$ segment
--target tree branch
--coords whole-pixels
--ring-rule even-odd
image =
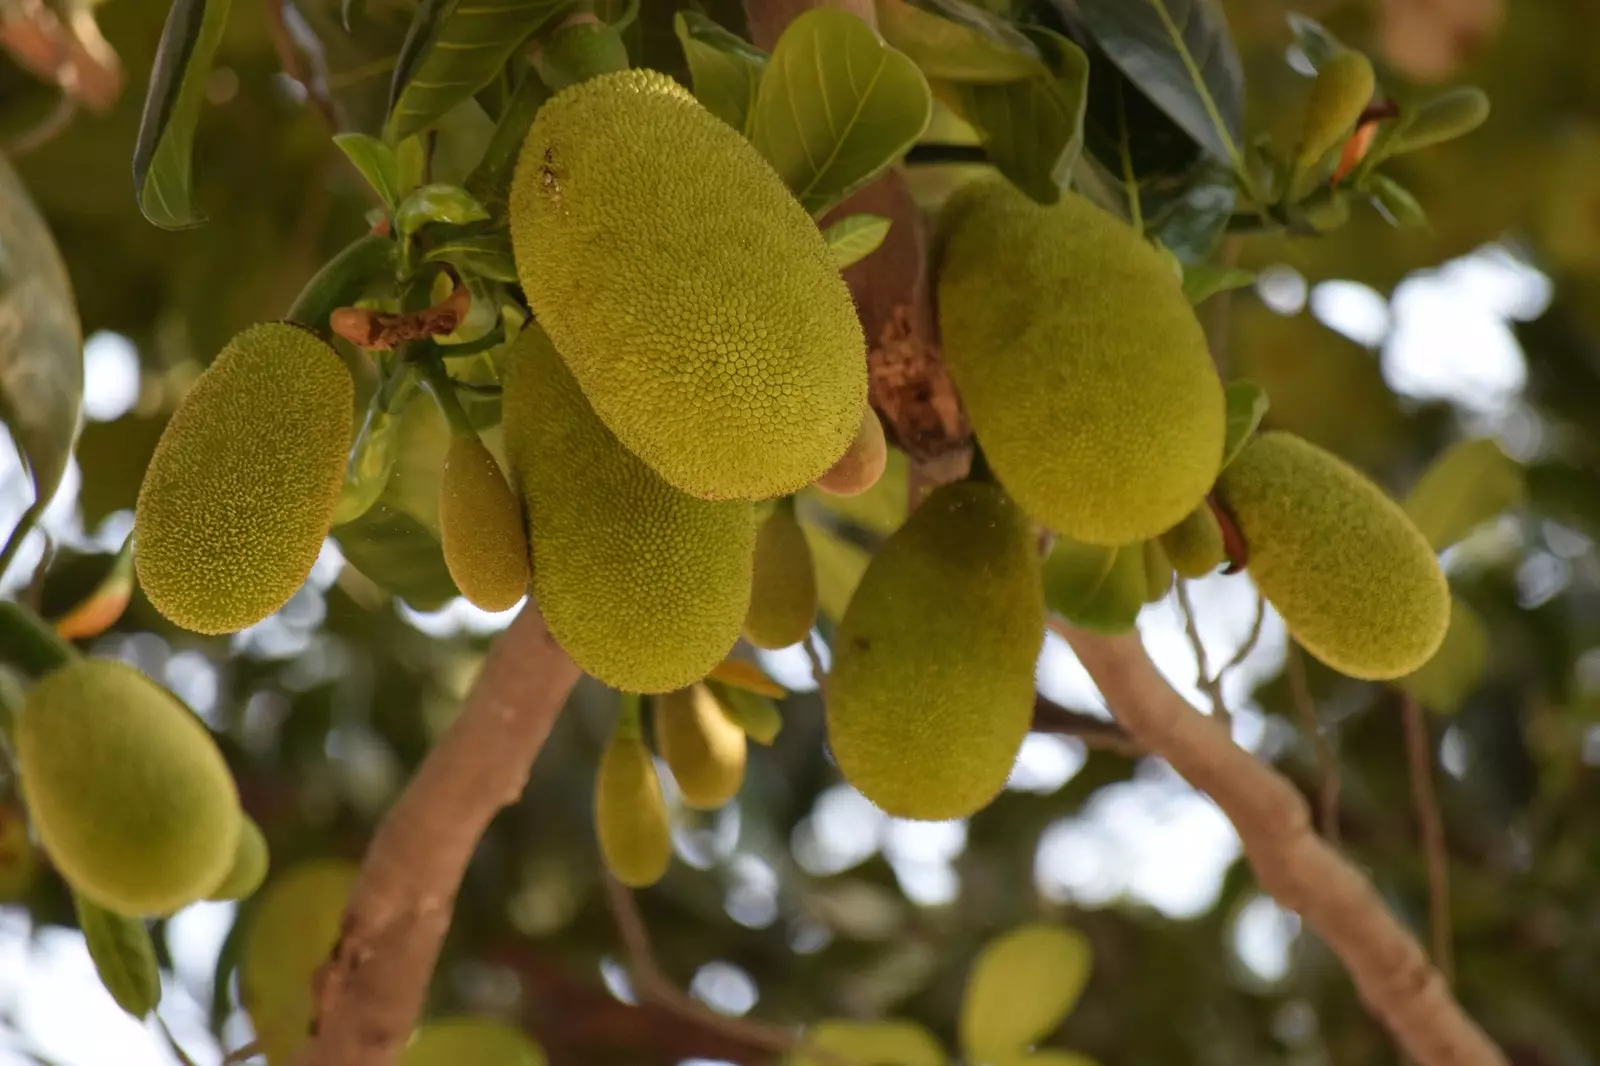
[[[555,642],[532,600],[496,641],[460,711],[381,822],[364,859],[360,878],[347,908],[339,941],[313,983],[316,1012],[311,1038],[295,1060],[296,1066],[389,1066],[414,1029],[468,860],[494,815],[520,797],[532,765],[580,672]]]
[[[1234,825],[1261,886],[1285,907],[1298,913],[1343,961],[1366,1005],[1421,1066],[1508,1066],[1507,1058],[1453,999],[1446,984],[1414,938],[1390,912],[1369,881],[1336,851],[1312,832],[1308,806],[1296,788],[1272,768],[1237,746],[1166,683],[1147,655],[1136,634],[1104,638],[1051,619],[1051,628],[1067,640],[1130,736],[1167,760],[1190,784],[1210,796]]]
[[[1149,753],[1118,725],[1100,718],[1068,709],[1036,693],[1033,719],[1029,731],[1076,738],[1088,748],[1107,751],[1131,758],[1138,758]]]
[[[1449,877],[1449,851],[1433,781],[1433,757],[1428,729],[1421,706],[1413,697],[1402,694],[1401,706],[1413,795],[1427,871],[1431,938],[1433,961],[1448,982],[1452,980],[1453,972]]]

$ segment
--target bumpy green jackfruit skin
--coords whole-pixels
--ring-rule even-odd
[[[659,880],[670,862],[671,850],[669,818],[652,756],[637,734],[614,733],[604,750],[596,778],[595,805],[596,830],[603,861],[613,876],[629,887],[645,887]]]
[[[791,506],[777,508],[759,527],[756,538],[751,599],[744,626],[744,635],[753,645],[766,649],[784,648],[803,641],[810,632],[817,608],[817,593],[814,564],[806,537]]]
[[[504,428],[508,462],[526,511],[533,562],[533,585],[542,613],[558,642],[586,672],[618,690],[653,694],[681,688],[706,675],[737,642],[749,604],[755,537],[752,503],[699,500],[673,488],[618,442],[593,412],[566,366],[540,330],[530,325],[510,355],[503,394]]]
[[[1040,206],[1005,181],[980,180],[955,194],[944,216],[938,295],[944,357],[987,458],[1000,482],[1027,513],[1055,531],[1088,544],[1116,546],[1154,537],[1183,518],[1211,488],[1221,464],[1225,427],[1223,391],[1199,324],[1169,263],[1127,225],[1074,193],[1049,208]]]
[[[589,79],[556,95],[540,109],[521,151],[510,196],[511,231],[518,272],[529,302],[601,419],[622,442],[674,486],[700,498],[756,500],[790,493],[817,479],[844,453],[857,429],[866,397],[865,343],[853,303],[816,225],[750,143],[665,74],[635,69]]]
[[[1218,485],[1218,497],[1238,526],[1249,553],[1248,568],[1260,590],[1282,616],[1291,635],[1313,655],[1336,671],[1361,680],[1391,680],[1421,667],[1441,645],[1450,619],[1450,593],[1433,551],[1403,510],[1370,480],[1328,452],[1282,431],[1255,436],[1224,473]]]
[[[237,900],[246,898],[255,892],[266,878],[269,867],[269,850],[262,832],[253,819],[244,816],[233,861],[222,881],[208,893],[207,900]]]
[[[716,810],[736,796],[743,782],[747,757],[746,734],[728,715],[704,683],[659,696],[655,701],[654,726],[657,748],[671,771],[686,804],[695,809]]]
[[[1202,504],[1171,529],[1160,535],[1161,543],[1178,575],[1191,579],[1202,577],[1212,572],[1225,561],[1226,553],[1221,528],[1209,505]]]
[[[891,815],[930,821],[968,816],[989,802],[1004,784],[1032,719],[1035,662],[1043,639],[1045,614],[1039,561],[1030,522],[997,485],[960,481],[933,492],[873,558],[843,616],[835,639],[835,659],[828,679],[827,722],[829,743],[844,777],[870,800]]]
[[[251,326],[233,338],[187,393],[158,442],[137,498],[134,532],[134,559],[139,583],[154,606],[176,625],[203,634],[231,633],[260,621],[281,607],[305,581],[329,531],[352,440],[353,384],[349,373],[333,348],[308,330],[284,322]]]
[[[1302,136],[1298,157],[1303,166],[1313,163],[1335,146],[1350,132],[1371,100],[1375,87],[1374,70],[1366,55],[1348,49],[1331,57],[1318,73],[1303,115]]]
[[[886,438],[877,413],[869,406],[864,409],[860,426],[848,449],[815,483],[818,489],[836,496],[855,496],[867,491],[877,483],[886,468],[888,455]]]
[[[86,898],[106,909],[130,916],[164,916],[206,896],[232,866],[242,820],[235,783],[211,735],[188,708],[133,667],[111,660],[83,659],[46,676],[31,688],[16,721],[15,742],[22,792],[43,847],[60,873]]]
[[[442,551],[450,574],[464,597],[481,609],[493,612],[509,610],[524,596],[529,582],[529,549],[520,504],[490,452],[475,433],[455,436],[447,453],[441,482],[439,516]]]

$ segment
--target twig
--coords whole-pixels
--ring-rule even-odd
[[[1212,716],[1231,738],[1232,732],[1231,712],[1226,704],[1221,685],[1222,671],[1212,676],[1188,588],[1188,580],[1180,578],[1176,583],[1177,600],[1184,616],[1186,635],[1196,661],[1197,685],[1208,697],[1212,708]]]
[[[284,0],[263,0],[267,16],[267,29],[285,75],[304,86],[307,96],[319,112],[332,132],[339,133],[340,125],[336,110],[331,100],[316,83],[316,79],[307,68],[302,54],[296,45],[285,21],[283,10]]]
[[[648,932],[631,891],[607,873],[605,879],[608,903],[629,960],[629,970],[635,994],[641,1003],[649,1002],[735,1040],[781,1053],[789,1052],[800,1044],[800,1036],[782,1027],[720,1014],[683,991],[663,974],[655,959]]]
[[[1226,663],[1219,668],[1215,676],[1219,684],[1228,673],[1242,665],[1256,647],[1263,629],[1266,612],[1266,601],[1257,591],[1255,612],[1251,627],[1244,641]]]
[[[251,1059],[265,1054],[265,1048],[257,1041],[253,1040],[226,1053],[221,1062],[221,1066],[240,1066]]]
[[[1338,846],[1340,839],[1339,810],[1341,784],[1336,754],[1318,719],[1306,675],[1303,654],[1291,637],[1288,643],[1285,668],[1293,708],[1302,730],[1314,745],[1319,779],[1319,813],[1320,829],[1331,845]]]
[[[1068,709],[1041,695],[1036,695],[1033,720],[1029,731],[1076,738],[1088,748],[1107,751],[1131,758],[1137,758],[1148,753],[1144,747],[1134,740],[1116,723]]]
[[[1194,787],[1209,795],[1233,824],[1261,886],[1283,906],[1298,913],[1342,960],[1366,1006],[1422,1066],[1509,1066],[1508,1060],[1452,997],[1447,985],[1409,931],[1395,918],[1371,884],[1339,852],[1311,832],[1308,807],[1296,788],[1276,770],[1234,745],[1168,685],[1148,657],[1136,634],[1108,637],[1087,633],[1053,619],[1050,626],[1067,640],[1129,735],[1163,758]]]
[[[808,633],[803,643],[809,662],[812,675],[820,693],[826,691],[827,672],[822,663],[818,646],[819,637],[814,630]]]
[[[43,147],[69,128],[78,108],[78,100],[70,94],[63,92],[54,108],[33,127],[8,141],[0,148],[8,157],[19,158]]]
[[[1453,982],[1453,956],[1451,931],[1448,848],[1433,782],[1433,760],[1428,731],[1420,704],[1408,695],[1401,695],[1401,702],[1413,797],[1427,869],[1430,923],[1433,960],[1447,982]]]
[[[315,1020],[311,1038],[294,1061],[299,1066],[388,1066],[412,1030],[423,1001],[466,866],[491,818],[521,795],[531,766],[580,672],[550,634],[531,600],[491,648],[476,682],[457,715],[381,822],[369,847],[335,947],[314,981]]]

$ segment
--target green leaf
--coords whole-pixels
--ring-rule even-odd
[[[813,8],[793,21],[779,39],[757,92],[751,140],[788,184],[805,208],[817,216],[895,162],[923,134],[931,115],[931,96],[924,76],[908,58],[888,46],[859,18],[831,8]]]
[[[711,112],[748,137],[758,89],[769,56],[705,16],[693,11],[678,11],[674,18],[674,31],[682,47],[689,66],[695,97]]]
[[[1087,983],[1091,965],[1091,949],[1086,936],[1074,930],[1038,922],[1018,927],[990,942],[979,954],[969,975],[959,1021],[959,1038],[966,1062],[983,1063],[1033,1044],[1051,1032],[1068,1015]]]
[[[1255,432],[1269,408],[1269,399],[1264,389],[1254,381],[1247,379],[1239,379],[1228,383],[1225,391],[1226,425],[1223,468],[1229,465]]]
[[[371,188],[377,193],[391,212],[397,207],[401,196],[397,163],[394,150],[388,143],[364,133],[341,133],[333,137],[334,142],[358,170]]]
[[[375,505],[389,482],[394,467],[401,415],[418,394],[415,376],[408,373],[392,391],[385,404],[384,389],[377,390],[371,400],[361,428],[353,444],[340,496],[335,508],[332,524],[338,526],[355,520]]]
[[[544,23],[568,4],[569,0],[449,0],[441,5],[423,4],[413,25],[415,40],[408,38],[409,62],[397,67],[386,134],[392,141],[425,129],[457,104],[491,83],[514,54]]]
[[[929,79],[965,83],[1000,83],[1030,79],[1041,70],[1038,51],[1023,33],[1002,20],[961,0],[877,0],[878,28],[887,42],[913,60]]]
[[[829,1066],[840,1060],[853,1066],[948,1066],[945,1051],[924,1027],[914,1022],[894,1020],[872,1022],[826,1019],[813,1024],[806,1030],[801,1044],[788,1060],[789,1066]],[[808,1054],[809,1049],[820,1049],[828,1055]]]
[[[708,685],[729,718],[743,730],[750,739],[764,746],[771,746],[782,728],[782,717],[776,705],[771,699],[743,689],[715,681],[707,681]]]
[[[887,235],[891,222],[887,217],[869,214],[854,214],[841,219],[826,228],[822,233],[838,268],[842,270],[868,256],[880,246]]]
[[[12,167],[0,155],[0,322],[7,324],[0,332],[0,421],[7,426],[33,485],[34,500],[0,556],[0,577],[9,560],[57,490],[78,437],[83,386],[82,333],[71,282],[59,250],[38,208]]]
[[[1368,186],[1377,204],[1393,224],[1402,229],[1425,229],[1429,225],[1426,212],[1414,195],[1399,183],[1383,174],[1371,174],[1368,179]]]
[[[378,281],[393,282],[396,246],[392,237],[370,233],[362,235],[328,261],[305,286],[286,315],[286,319],[325,332],[333,311],[340,307],[354,305]]]
[[[1507,456],[1493,439],[1484,438],[1457,443],[1440,455],[1422,476],[1405,499],[1404,508],[1437,552],[1463,539],[1472,530],[1525,501],[1526,488],[1521,467]]]
[[[1044,58],[1031,78],[1002,84],[957,84],[949,86],[961,116],[979,131],[986,155],[1012,183],[1041,204],[1055,203],[1069,182],[1084,145],[1084,122],[1090,66],[1083,51],[1065,37],[1040,27],[1029,27],[1027,36]]]
[[[134,1018],[142,1020],[155,1009],[161,994],[160,977],[153,943],[145,923],[141,920],[117,914],[100,907],[74,892],[73,899],[80,927],[85,937],[89,953],[102,983],[120,1007]]]
[[[535,114],[550,94],[531,66],[524,66],[514,89],[506,102],[478,165],[466,183],[466,187],[480,202],[498,207],[504,206],[516,162]]]
[[[448,262],[464,274],[499,282],[516,283],[518,279],[512,247],[508,236],[503,230],[489,231],[448,236],[430,247],[424,257],[425,261]]]
[[[1090,34],[1124,76],[1215,158],[1233,165],[1241,139],[1243,100],[1243,70],[1222,14],[1213,0],[1078,0],[1077,9]]]
[[[480,202],[464,189],[458,186],[442,184],[429,184],[416,189],[401,202],[395,212],[395,227],[403,239],[413,234],[422,226],[429,223],[445,223],[458,226],[489,219],[489,214]]]
[[[415,517],[397,509],[381,499],[357,519],[333,529],[333,535],[348,562],[378,585],[420,611],[438,610],[459,594],[443,559],[439,538]]]
[[[153,65],[134,152],[133,171],[136,196],[142,213],[153,225],[172,230],[194,227],[207,221],[193,200],[192,163],[194,135],[204,97],[204,87],[226,27],[231,0],[173,0]]]
[[[1290,13],[1287,17],[1295,42],[1314,70],[1320,70],[1329,58],[1341,51],[1348,50],[1345,45],[1319,22],[1303,15]]]
[[[1385,156],[1392,156],[1411,152],[1461,137],[1480,126],[1489,116],[1490,102],[1486,93],[1474,86],[1461,86],[1447,91],[1423,103],[1408,117],[1404,127],[1388,147]]]
[[[1197,305],[1215,294],[1248,286],[1255,282],[1255,272],[1208,262],[1184,265],[1183,290],[1192,305]]]
[[[857,545],[844,540],[821,526],[802,520],[801,525],[813,557],[816,574],[819,606],[823,614],[835,623],[840,620],[870,561],[870,555]]]
[[[1489,656],[1489,636],[1482,617],[1458,596],[1453,596],[1449,626],[1440,648],[1421,668],[1395,682],[1398,687],[1427,709],[1439,714],[1452,714],[1480,686],[1487,671]]]
[[[1060,536],[1043,566],[1043,583],[1046,604],[1049,610],[1084,628],[1105,634],[1123,633],[1132,629],[1145,602],[1149,584],[1143,547],[1138,543],[1120,549],[1084,544]]]
[[[989,1066],[1099,1066],[1095,1059],[1075,1052],[1054,1048],[1047,1048],[1036,1051],[1015,1053],[995,1059]]]

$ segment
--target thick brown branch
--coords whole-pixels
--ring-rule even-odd
[[[580,672],[554,640],[531,601],[490,649],[479,677],[452,724],[434,746],[395,805],[388,811],[369,846],[338,942],[315,982],[316,1019],[311,1039],[296,1060],[296,1066],[390,1066],[412,1030],[421,1007],[467,863],[493,816],[520,796],[531,766]]]
[[[1132,737],[1166,759],[1191,784],[1211,797],[1235,826],[1261,886],[1282,905],[1298,913],[1344,962],[1363,1001],[1421,1066],[1506,1066],[1508,1059],[1454,1000],[1445,982],[1411,934],[1388,909],[1369,881],[1336,851],[1312,832],[1307,804],[1294,786],[1268,765],[1238,747],[1167,684],[1148,657],[1136,634],[1105,638],[1052,621],[1052,626],[1065,638],[1100,689],[1114,715]]]
[[[1133,758],[1147,754],[1146,750],[1115,723],[1090,715],[1070,710],[1040,695],[1036,695],[1031,731],[1076,738],[1088,748],[1107,751]]]

